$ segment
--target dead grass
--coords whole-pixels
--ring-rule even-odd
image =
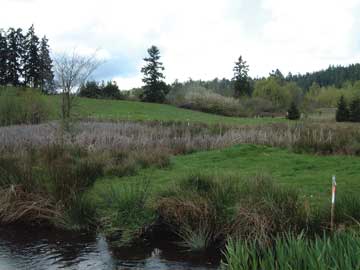
[[[31,223],[40,221],[50,223],[55,219],[60,219],[62,215],[61,208],[54,204],[55,203],[48,198],[47,199],[45,194],[31,193],[25,191],[23,187],[19,185],[11,185],[10,187],[1,189],[0,192],[0,223],[5,224],[20,222]]]

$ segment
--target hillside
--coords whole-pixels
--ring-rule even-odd
[[[162,104],[148,103],[133,101],[109,100],[82,98],[77,98],[75,101],[74,113],[81,118],[92,118],[104,120],[125,120],[148,121],[172,121],[195,122],[199,122],[209,124],[257,124],[283,122],[288,120],[284,118],[250,118],[228,117],[184,109],[178,108],[174,106]],[[58,112],[53,112],[53,117],[55,118],[59,115],[60,105],[60,97],[56,96],[48,96],[47,98],[51,107]]]

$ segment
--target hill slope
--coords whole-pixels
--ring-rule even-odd
[[[77,98],[75,101],[75,105],[74,110],[78,116],[85,118],[94,118],[108,120],[129,120],[152,121],[156,120],[161,121],[172,121],[195,122],[200,122],[208,124],[256,124],[280,122],[287,121],[285,118],[250,118],[228,117],[212,114],[178,108],[174,106],[163,104],[148,103],[132,101],[108,100],[81,98]],[[60,100],[59,96],[48,96],[52,108],[60,109]]]

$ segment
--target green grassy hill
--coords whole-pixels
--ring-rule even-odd
[[[107,120],[132,120],[151,121],[155,120],[162,121],[173,121],[196,122],[200,122],[210,124],[256,124],[280,122],[288,121],[284,118],[250,118],[228,117],[212,114],[178,108],[170,105],[149,103],[130,101],[106,100],[82,98],[76,98],[74,110],[77,116],[102,119]],[[60,110],[60,96],[50,96],[47,97],[52,108],[58,111]],[[59,115],[58,112],[53,115]]]

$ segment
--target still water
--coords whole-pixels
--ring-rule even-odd
[[[208,255],[191,255],[182,251],[176,250],[172,247],[164,245],[143,248],[120,250],[115,251],[110,249],[106,241],[103,236],[84,233],[71,233],[54,230],[38,230],[34,228],[18,227],[0,227],[0,270],[51,270],[55,269],[84,270],[115,270],[119,269],[160,270],[170,269],[179,270],[204,270],[217,269],[219,257]]]

